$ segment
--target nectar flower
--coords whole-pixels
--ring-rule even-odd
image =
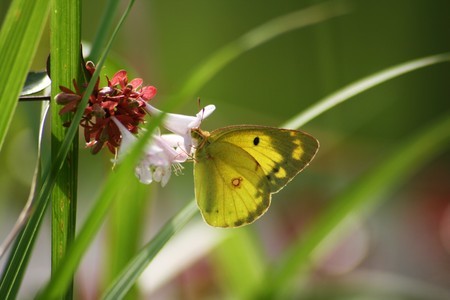
[[[147,146],[143,158],[138,165],[135,170],[136,175],[142,183],[149,184],[153,181],[160,182],[163,187],[165,186],[170,178],[172,169],[172,167],[177,174],[182,168],[181,163],[186,161],[188,157],[182,146],[183,141],[183,137],[173,134],[161,135],[155,133]],[[112,117],[113,122],[116,124],[122,135],[122,143],[119,149],[118,157],[117,161],[119,161],[137,139],[117,118]]]
[[[194,116],[190,116],[178,114],[166,113],[165,117],[163,121],[163,126],[170,131],[183,137],[185,150],[189,155],[191,152],[193,143],[191,135],[191,129],[199,127],[203,119],[207,118],[215,109],[215,105],[207,105],[198,113]],[[164,112],[159,110],[147,103],[145,105],[145,109],[151,116],[155,116],[159,115]]]
[[[95,87],[90,97],[80,124],[84,129],[84,135],[87,147],[91,147],[93,154],[97,153],[106,145],[113,154],[121,143],[121,133],[115,123],[110,121],[113,116],[118,120],[132,133],[137,133],[139,124],[144,123],[145,112],[144,108],[146,103],[155,96],[157,91],[155,87],[151,86],[142,86],[143,81],[140,77],[129,81],[125,70],[119,70],[108,82],[108,86],[99,89],[99,80],[97,80]],[[55,98],[58,103],[65,106],[60,110],[60,114],[64,114],[70,112],[75,112],[83,96],[83,92],[74,80],[75,92],[65,87],[60,86],[61,92]],[[95,70],[95,65],[91,62],[86,62],[86,72],[92,76]]]
[[[176,173],[180,172],[182,168],[181,163],[186,161],[188,157],[184,150],[178,146],[182,139],[179,135],[154,135],[151,143],[147,147],[144,157],[136,169],[136,175],[142,183],[148,184],[153,181],[160,182],[163,187],[165,186],[170,178],[172,169],[173,168]]]

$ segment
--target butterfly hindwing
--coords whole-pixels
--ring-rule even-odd
[[[266,211],[270,204],[270,192],[267,180],[264,180],[265,174],[258,162],[251,157],[248,153],[232,144],[216,142],[211,144],[203,149],[196,155],[195,178],[207,176],[207,181],[196,180],[195,184],[196,196],[198,205],[201,209],[203,217],[208,224],[218,227],[236,227],[253,222]]]

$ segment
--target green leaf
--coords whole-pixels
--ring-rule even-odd
[[[0,73],[0,82],[2,82],[2,87],[0,90],[0,103],[3,107],[0,111],[0,149],[1,149],[16,107],[18,100],[20,94],[39,42],[47,19],[49,8],[49,1],[43,0],[15,0],[11,4],[0,32],[0,65],[2,69]]]

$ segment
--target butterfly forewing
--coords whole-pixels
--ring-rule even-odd
[[[260,126],[246,126],[244,125],[221,128],[211,133],[211,137],[216,141],[231,143],[241,148],[251,155],[261,166],[270,184],[270,189],[272,193],[279,191],[284,186],[297,174],[306,167],[313,158],[318,149],[318,141],[313,137],[305,133],[300,131]]]

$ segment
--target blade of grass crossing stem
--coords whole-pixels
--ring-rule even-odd
[[[326,210],[312,227],[296,241],[286,254],[280,263],[269,275],[266,284],[260,286],[261,290],[256,294],[259,296],[279,298],[285,296],[281,293],[288,291],[294,278],[308,267],[312,254],[319,250],[320,246],[331,233],[338,228],[349,214],[366,213],[377,204],[386,199],[387,194],[438,155],[449,149],[450,145],[450,115],[445,115],[430,126],[419,132],[403,143],[383,162],[378,163],[376,167],[352,185],[343,193],[334,200],[332,205]]]
[[[101,18],[100,25],[97,31],[94,39],[95,43],[92,46],[91,52],[89,54],[89,60],[96,62],[101,54],[104,44],[107,39],[109,30],[113,25],[115,13],[117,12],[120,1],[116,0],[108,0],[106,4],[106,8],[105,8]]]

